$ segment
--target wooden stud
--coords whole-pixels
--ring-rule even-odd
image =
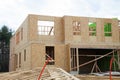
[[[78,48],[76,48],[76,52],[77,62],[77,70],[79,74],[79,59],[78,52]]]

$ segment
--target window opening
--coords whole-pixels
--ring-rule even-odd
[[[23,28],[21,28],[21,40],[23,40]]]
[[[96,36],[96,22],[90,22],[88,23],[89,29],[89,36]]]
[[[41,35],[54,35],[54,22],[52,21],[38,21],[38,34]]]
[[[104,35],[109,37],[112,36],[112,32],[111,23],[105,23],[104,26]]]
[[[73,35],[80,35],[80,25],[81,27],[80,22],[76,21],[73,21]]]
[[[24,51],[24,61],[26,61],[26,48]]]
[[[18,66],[18,56],[19,55],[15,54],[15,68],[19,67]]]
[[[19,53],[19,67],[21,67],[21,53]]]
[[[16,37],[16,44],[18,44],[20,39],[20,32],[17,32]]]
[[[51,60],[48,62],[48,65],[54,65],[55,64],[54,61],[52,61],[55,60],[54,55],[54,47],[52,46],[46,46],[46,54],[51,57],[53,60]],[[48,57],[46,55],[46,61]]]

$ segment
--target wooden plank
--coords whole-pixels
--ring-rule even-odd
[[[100,59],[113,53],[114,51],[113,49],[113,51],[106,54],[97,58],[87,62],[80,65],[78,66],[81,67],[91,63]],[[74,67],[73,69],[74,69],[78,67]],[[116,50],[115,49],[115,51],[116,51]]]
[[[120,70],[120,50],[117,51],[118,59],[118,66]]]
[[[115,59],[113,62],[114,70],[116,71]],[[114,60],[115,58],[114,54],[115,56],[114,52],[115,53],[113,50],[113,56]]]
[[[77,70],[79,74],[79,59],[78,52],[78,48],[76,48],[76,52],[77,62]]]
[[[52,26],[49,32],[49,34],[50,36],[53,28]]]
[[[96,57],[94,56],[99,57],[103,55],[80,55],[78,56],[82,56],[85,57],[83,56],[92,57]],[[109,56],[105,56],[107,57],[111,57],[113,55],[107,55]]]

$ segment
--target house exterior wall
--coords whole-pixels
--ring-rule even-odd
[[[69,47],[66,45],[62,45],[64,44],[60,45],[62,44],[58,45],[55,45],[55,66],[59,67],[67,71],[70,71],[69,66],[70,68],[69,63],[70,65],[69,58],[69,52],[68,54],[69,49],[66,49]]]
[[[45,61],[45,45],[43,44],[32,43],[31,46],[31,66],[32,68],[39,67],[39,66],[42,67],[44,65]]]
[[[16,68],[14,64],[15,64],[15,57],[14,53],[15,55],[14,51],[15,47],[14,48],[15,45],[14,40],[15,42],[15,37],[13,36],[10,41],[10,56],[9,60],[10,58],[9,63],[9,71],[15,70],[15,68]]]
[[[48,46],[53,46],[54,48],[55,62],[55,66],[60,67],[68,71],[70,71],[70,48],[74,47],[85,48],[104,48],[115,49],[120,47],[120,37],[118,24],[118,20],[109,19],[103,18],[94,18],[84,17],[70,16],[56,17],[52,16],[34,15],[30,14],[25,20],[19,28],[11,39],[10,48],[10,56],[11,54],[10,63],[10,71],[22,69],[31,69],[37,67],[41,67],[44,65],[45,61],[45,53],[46,55],[45,47]],[[52,35],[39,35],[38,32],[38,21],[53,21],[54,23],[54,32],[55,34],[51,36]],[[105,37],[104,34],[104,24],[105,22],[113,24],[112,25],[112,36],[110,37]],[[88,23],[89,21],[94,22],[96,22],[96,36],[89,36],[89,30]],[[73,21],[79,21],[81,29],[80,27],[81,34],[79,35],[73,35]],[[17,60],[11,55],[16,55],[18,56]],[[24,50],[26,50],[26,60],[24,60],[25,53]],[[18,43],[16,43],[16,39],[17,40],[19,39]],[[17,33],[19,33],[19,37],[17,37]],[[19,55],[21,52],[21,58],[20,55]],[[21,64],[18,63],[22,62],[21,63]],[[23,28],[23,32],[22,30]],[[24,37],[21,37],[22,36]],[[20,58],[22,59],[19,59]],[[16,63],[18,64],[15,64]]]
[[[30,67],[30,59],[31,61],[30,56],[31,56],[30,51],[30,46],[27,46],[31,43],[28,42],[28,18],[25,19],[25,20],[20,26],[13,36],[10,41],[10,61],[9,70],[11,71],[26,68],[24,69],[29,69],[31,68],[27,67],[29,65]],[[23,62],[23,57],[24,53],[23,55],[25,48],[27,52],[26,53],[27,57],[27,61],[25,62]],[[20,65],[23,67],[19,67],[19,54],[20,52],[22,57],[20,58],[22,58],[21,61],[22,64]],[[17,38],[19,37],[19,41]],[[19,35],[16,34],[19,33]],[[18,40],[18,42],[16,41]]]
[[[99,48],[114,48],[119,47],[120,40],[119,37],[120,34],[119,33],[118,20],[103,18],[96,18],[82,17],[66,16],[64,16],[64,21],[65,37],[65,44],[71,43],[69,44],[72,44],[70,45],[74,47],[77,46],[75,47],[86,48],[96,48],[94,47]],[[77,21],[81,23],[80,25],[81,29],[81,35],[73,35],[73,24],[72,26],[73,21]],[[111,23],[112,29],[112,36],[108,37],[104,36],[104,23]],[[89,31],[88,22],[96,22],[96,36],[89,36]]]
[[[54,42],[59,43],[63,43],[64,39],[64,35],[63,37],[64,33],[64,31],[63,26],[64,28],[63,23],[63,21],[61,17],[57,17],[45,16],[34,15],[30,15],[29,18],[29,28],[28,35],[29,33],[28,37],[29,35],[29,40],[32,41],[39,41],[41,43],[47,43],[45,44],[50,43],[51,44],[52,43],[56,43]],[[55,35],[53,36],[51,36],[47,35],[49,36],[45,35],[47,36],[40,35],[38,34],[38,30],[37,21],[53,21],[55,23],[54,26]],[[57,31],[58,30],[60,31]]]

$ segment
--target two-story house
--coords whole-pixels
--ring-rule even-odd
[[[11,39],[10,46],[10,71],[22,69],[32,69],[36,67],[42,67],[47,59],[47,58],[46,54],[52,58],[48,64],[49,65],[53,65],[57,67],[60,67],[67,71],[72,72],[72,71],[82,73],[87,73],[97,71],[108,71],[109,69],[109,62],[111,57],[115,57],[116,61],[115,63],[114,61],[114,68],[120,69],[120,59],[119,61],[120,53],[120,37],[119,22],[117,19],[103,18],[82,17],[74,16],[66,16],[60,17],[52,16],[34,15],[30,14],[20,26],[19,28]]]

